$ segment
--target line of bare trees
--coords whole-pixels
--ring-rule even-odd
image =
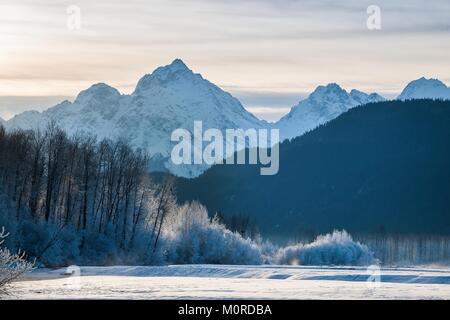
[[[105,140],[98,142],[94,137],[86,135],[69,136],[52,122],[44,132],[19,130],[7,133],[0,125],[0,191],[8,196],[14,203],[16,219],[20,220],[22,215],[31,215],[32,220],[59,226],[60,231],[69,226],[75,228],[82,235],[80,250],[84,248],[86,230],[99,233],[112,232],[119,247],[125,249],[133,242],[139,229],[146,227],[151,235],[150,251],[156,249],[165,217],[175,206],[172,189],[172,184],[169,179],[159,188],[151,183],[148,172],[148,156],[140,150],[134,150],[123,140],[115,141]],[[55,239],[59,236],[56,232]]]

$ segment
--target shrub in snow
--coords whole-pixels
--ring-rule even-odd
[[[83,249],[82,262],[83,265],[110,265],[116,263],[119,255],[115,241],[113,238],[105,234],[96,232],[88,231],[86,235],[85,241]]]
[[[374,262],[374,258],[373,253],[369,250],[367,246],[353,240],[351,236],[345,231],[334,231],[333,233],[318,237],[315,241],[309,244],[298,244],[285,247],[280,249],[276,257],[276,263],[281,264],[319,265],[367,265]]]
[[[261,253],[259,247],[249,239],[244,239],[240,234],[229,231],[215,218],[209,219],[207,209],[194,201],[193,203],[182,206],[171,218],[170,227],[167,231],[168,243],[168,259],[170,263],[187,264],[195,264],[199,263],[214,264],[262,264]]]
[[[15,280],[26,272],[32,269],[33,264],[28,262],[24,259],[24,253],[12,254],[8,249],[4,248],[0,248],[0,293],[5,289],[8,284]],[[5,234],[5,230],[3,227],[0,232],[0,246],[8,234]]]
[[[53,267],[73,264],[79,256],[79,247],[81,238],[74,227],[67,226],[63,228],[49,223],[35,222],[31,220],[25,220],[20,224],[19,244],[21,248],[25,248],[29,256],[35,257],[40,264],[49,267]]]

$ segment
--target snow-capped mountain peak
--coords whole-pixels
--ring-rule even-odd
[[[309,95],[307,99],[300,101],[298,105],[294,106],[288,114],[282,118],[274,125],[280,129],[282,140],[296,137],[308,131],[313,129],[319,125],[329,121],[351,108],[371,102],[382,101],[386,99],[375,93],[371,94],[367,94],[358,90],[353,90],[349,93],[344,89],[335,83],[331,83],[325,86],[319,86]]]
[[[366,104],[366,103],[383,101],[386,99],[377,93],[373,93],[369,94],[363,92],[356,89],[352,89],[350,92],[350,97],[361,104]]]
[[[181,167],[172,165],[169,158],[173,143],[169,140],[173,130],[183,128],[192,131],[194,121],[202,120],[204,129],[216,128],[222,131],[228,128],[279,128],[281,140],[297,137],[312,129],[337,117],[351,108],[368,103],[384,101],[383,97],[376,93],[369,94],[355,89],[348,92],[335,83],[319,86],[305,99],[301,101],[286,115],[276,123],[269,125],[245,110],[240,101],[193,71],[180,59],[175,59],[171,64],[157,68],[152,73],[144,75],[138,82],[135,91],[130,95],[123,95],[116,89],[104,83],[97,83],[79,93],[74,102],[65,101],[42,112],[30,111],[17,115],[9,121],[0,120],[7,129],[21,128],[28,129],[43,129],[50,120],[54,120],[70,134],[81,132],[96,135],[98,139],[107,138],[115,139],[121,137],[127,139],[133,146],[147,150],[153,160],[158,162],[159,168],[164,167],[175,174],[188,177],[196,176],[205,170],[208,166],[191,166]],[[450,88],[437,79],[420,78],[408,84],[398,99],[431,98],[439,98],[450,99]]]
[[[229,128],[262,128],[268,124],[258,119],[246,110],[236,98],[205,79],[199,74],[194,73],[178,58],[169,65],[158,68],[152,73],[144,76],[140,79],[134,92],[130,95],[122,95],[114,88],[103,83],[96,84],[81,92],[73,103],[67,101],[59,104],[43,112],[32,112],[20,114],[6,123],[7,128],[43,128],[50,120],[54,120],[70,134],[79,133],[87,133],[95,135],[100,139],[107,138],[125,138],[134,147],[146,150],[152,158],[153,167],[165,168],[178,175],[188,177],[197,176],[209,167],[207,165],[191,166],[176,166],[172,164],[169,157],[174,144],[171,140],[171,133],[176,129],[182,128],[193,132],[194,121],[202,121],[204,129],[215,128],[224,132]]]
[[[167,72],[175,73],[176,72],[193,72],[188,67],[181,59],[177,58],[171,64],[157,68],[154,73]]]
[[[93,85],[87,89],[80,92],[73,103],[85,103],[92,100],[100,101],[118,99],[121,95],[118,90],[104,83],[98,83]]]
[[[192,81],[203,79],[201,76],[192,72],[181,59],[176,59],[170,64],[165,66],[159,67],[150,74],[145,75],[139,80],[133,95],[137,95],[145,93],[148,90],[155,86],[165,85],[169,82],[173,82],[185,80]]]
[[[450,99],[450,88],[445,85],[441,80],[435,79],[422,77],[418,79],[410,82],[404,89],[397,99],[401,100],[414,99],[430,98],[437,99]]]
[[[326,85],[325,86],[321,85],[316,88],[311,95],[314,95],[320,93],[322,94],[327,93],[331,93],[333,92],[339,94],[343,94],[347,92],[336,83],[330,83]]]
[[[310,94],[309,99],[317,101],[328,100],[332,100],[347,99],[348,95],[346,91],[339,86],[339,85],[335,83],[331,83],[325,86],[319,86]]]

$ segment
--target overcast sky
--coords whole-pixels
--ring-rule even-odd
[[[115,87],[123,93],[131,93],[140,77],[159,66],[168,64],[175,58],[180,58],[193,70],[239,98],[248,109],[260,117],[272,120],[279,117],[318,85],[336,81],[346,89],[356,88],[366,91],[376,91],[389,97],[396,96],[409,81],[423,76],[437,78],[450,85],[450,0],[423,1],[415,0],[404,1],[352,0],[345,1],[289,0],[130,0],[126,1],[102,0],[55,1],[47,0],[0,0],[0,116],[6,118],[30,108],[41,110],[67,97],[71,99],[80,91],[94,83],[105,82]],[[381,30],[369,30],[366,25],[368,15],[366,11],[370,4],[377,4],[381,10]],[[68,28],[67,21],[74,16],[67,13],[69,5],[77,5],[81,10],[81,29]]]

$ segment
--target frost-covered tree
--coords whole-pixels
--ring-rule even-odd
[[[173,177],[169,176],[166,176],[162,184],[156,194],[156,206],[152,216],[153,220],[152,236],[151,236],[153,243],[153,247],[152,249],[153,253],[156,251],[163,227],[166,221],[169,217],[175,210],[177,206],[176,201],[173,190]]]
[[[0,247],[0,293],[2,293],[11,282],[17,279],[22,275],[32,269],[33,264],[24,259],[24,253],[19,252],[16,254],[12,254],[8,249]],[[4,240],[8,235],[5,231],[3,226],[0,232],[0,246],[3,244]]]
[[[332,233],[317,237],[312,243],[291,245],[280,249],[275,259],[276,263],[281,264],[319,265],[367,265],[375,262],[374,256],[367,246],[356,241],[345,231],[335,231]]]
[[[173,215],[168,223],[167,236],[169,240],[169,245],[168,249],[169,255],[168,260],[173,263],[189,263],[194,264],[198,263],[215,264],[262,264],[262,258],[259,246],[250,239],[246,239],[236,232],[232,232],[219,222],[217,216],[213,218],[209,217],[206,208],[197,202],[193,202],[183,206]]]
[[[153,213],[146,204],[152,195],[149,190],[155,189],[148,173],[148,156],[141,150],[135,150],[124,140],[112,141],[107,139],[97,142],[95,137],[83,134],[69,136],[52,121],[44,132],[17,130],[7,131],[0,125],[0,220],[15,226],[13,238],[8,240],[7,247],[11,250],[19,247],[24,249],[30,257],[37,258],[39,264],[50,266],[60,266],[74,263],[101,264],[115,262],[123,264],[128,256],[142,256],[142,252],[133,252],[138,244],[136,240],[149,242],[150,234],[146,228],[149,218]],[[164,222],[165,210],[161,210],[155,234],[155,239]],[[143,239],[142,233],[147,233],[147,239]]]

